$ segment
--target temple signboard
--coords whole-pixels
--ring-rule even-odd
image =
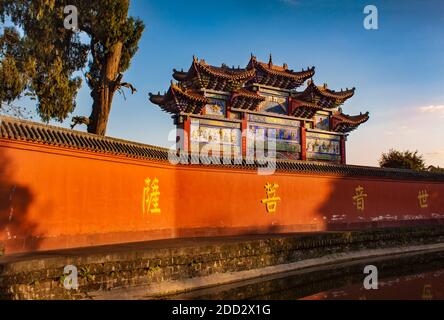
[[[288,104],[288,100],[289,94],[274,90],[259,88],[258,94],[266,99],[258,105],[258,110],[261,111],[273,113],[280,114],[287,114]]]

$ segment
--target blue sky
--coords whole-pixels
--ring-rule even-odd
[[[193,54],[213,65],[225,64],[245,67],[252,52],[261,60],[267,60],[269,53],[273,53],[273,61],[277,64],[287,63],[291,69],[297,70],[312,65],[316,66],[315,82],[319,84],[327,83],[333,89],[356,87],[356,95],[343,106],[344,113],[355,114],[369,110],[371,119],[349,136],[347,156],[348,162],[353,164],[376,165],[381,153],[392,148],[418,150],[425,155],[428,164],[444,166],[444,0],[331,1],[323,0],[248,0],[190,1],[131,0],[131,14],[145,20],[146,30],[140,43],[140,49],[124,79],[139,89],[136,95],[116,96],[109,122],[107,135],[156,145],[169,146],[168,133],[173,127],[172,118],[148,101],[148,92],[164,91],[168,88],[173,68],[189,68]],[[370,31],[363,28],[364,8],[369,3],[377,6],[379,13],[379,29]],[[78,107],[73,115],[89,115],[91,102],[86,84],[78,96]],[[68,119],[63,125],[70,124]]]

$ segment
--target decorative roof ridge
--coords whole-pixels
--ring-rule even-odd
[[[308,101],[296,98],[292,98],[291,101],[293,108],[298,108],[307,107],[316,109],[321,110],[325,109],[315,103]]]
[[[356,88],[354,87],[351,89],[346,88],[346,90],[341,89],[341,91],[330,90],[325,82],[323,86],[319,86],[315,85],[313,80],[309,80],[307,84],[307,86],[306,90],[314,89],[316,91],[320,94],[326,97],[342,100],[345,100],[350,98],[354,95]]]
[[[195,56],[193,59],[193,66],[196,70],[201,69],[206,72],[214,76],[219,77],[224,79],[233,80],[247,81],[249,78],[253,78],[255,75],[255,70],[251,70],[244,68],[229,68],[228,66],[224,65],[220,67],[209,65],[204,59],[198,60]]]
[[[258,66],[264,71],[269,73],[275,75],[293,78],[299,80],[304,80],[313,77],[315,73],[315,67],[307,67],[307,70],[302,69],[301,71],[296,71],[288,69],[288,65],[284,62],[283,66],[274,65],[273,63],[271,53],[270,58],[268,63],[258,61],[254,55],[251,55],[250,61],[247,66],[247,69],[254,69]]]
[[[342,111],[337,111],[337,112],[332,115],[332,116],[340,121],[355,124],[360,124],[366,122],[369,118],[369,114],[368,110],[365,114],[361,113],[358,115],[350,115],[342,113]]]
[[[157,94],[154,94],[150,92],[148,93],[149,97],[149,100],[154,104],[159,105],[163,105],[165,102],[165,94],[161,95],[159,91]]]
[[[169,149],[115,138],[101,136],[54,126],[23,120],[8,117],[0,116],[0,139],[8,140],[25,141],[32,143],[50,145],[93,152],[126,156],[130,158],[148,159],[167,162]],[[319,174],[331,174],[345,176],[373,176],[391,179],[411,179],[440,181],[444,182],[444,174],[428,172],[420,172],[409,170],[372,167],[367,166],[345,165],[329,163],[288,160],[276,160],[277,171]],[[233,161],[228,165],[212,165],[198,164],[202,166],[250,169],[256,169],[261,166],[257,161],[252,164],[248,164],[245,158],[239,163]],[[193,156],[185,156],[190,160]]]
[[[164,105],[171,95],[174,97],[178,94],[184,96],[189,99],[190,99],[204,103],[208,103],[208,99],[203,95],[196,91],[192,89],[184,87],[180,83],[176,84],[172,81],[171,82],[170,87],[167,93],[163,95],[160,94],[160,92],[157,94],[149,93],[149,100],[153,103],[159,105]]]
[[[265,101],[266,98],[258,94],[257,92],[249,90],[245,88],[241,88],[232,92],[232,98],[234,98],[238,96],[244,96],[257,99],[263,101]]]
[[[173,70],[173,75],[172,75],[174,79],[178,81],[182,81],[186,80],[187,76],[188,76],[188,72],[183,71],[183,69],[179,71],[180,70],[174,69]]]
[[[171,84],[170,88],[171,92],[175,95],[177,93],[178,93],[187,97],[204,103],[208,103],[208,99],[203,95],[192,89],[187,88],[183,86],[179,83],[177,84],[172,81],[171,80]]]

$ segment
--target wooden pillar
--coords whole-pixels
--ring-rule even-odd
[[[340,139],[341,145],[341,164],[346,164],[346,145],[345,147],[346,141],[346,136],[341,136],[341,141]]]
[[[287,111],[287,116],[291,116],[292,115],[292,111],[293,107],[292,104],[292,98],[290,97],[288,98]]]
[[[307,160],[306,147],[306,133],[305,122],[301,128],[301,160]]]
[[[184,122],[184,135],[185,133],[184,142],[184,151],[190,153],[191,151],[191,118],[187,116]]]
[[[228,101],[226,104],[225,116],[227,119],[231,119],[231,105],[228,105]]]
[[[247,154],[247,115],[246,113],[242,113],[242,124],[241,128],[242,140],[242,156],[245,158]]]

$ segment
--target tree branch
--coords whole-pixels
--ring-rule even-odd
[[[119,74],[114,82],[114,87],[113,85],[114,90],[118,91],[122,93],[124,91],[120,90],[123,88],[127,88],[131,90],[131,94],[133,94],[138,91],[137,90],[131,83],[125,82],[121,82],[124,74],[120,73]]]
[[[120,86],[120,87],[124,87],[130,89],[132,94],[135,94],[133,93],[137,92],[137,90],[132,84],[124,82],[125,83],[121,83]]]
[[[85,125],[89,125],[90,121],[90,119],[86,117],[82,116],[76,116],[72,118],[71,130],[72,128],[73,130],[75,126],[84,124]]]

